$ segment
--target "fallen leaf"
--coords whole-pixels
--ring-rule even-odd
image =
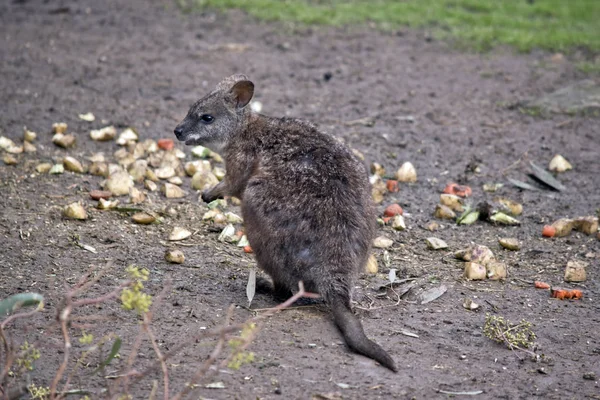
[[[419,338],[419,335],[416,334],[409,331],[407,331],[402,329],[396,332],[406,336],[415,338]]]
[[[345,125],[350,126],[360,125],[368,127],[371,127],[375,125],[376,119],[375,117],[365,117],[358,119],[354,120],[345,122]]]
[[[482,390],[466,391],[461,391],[457,392],[451,391],[447,391],[439,389],[438,392],[443,394],[454,395],[478,395],[484,393]]]
[[[248,307],[250,307],[252,301],[255,294],[256,286],[256,269],[252,268],[249,273],[248,281],[247,284],[246,291],[248,302]]]
[[[566,190],[566,187],[549,173],[543,169],[532,162],[529,163],[533,171],[531,175],[536,179],[553,189],[557,191],[562,191]]]
[[[445,285],[441,285],[441,286],[428,289],[422,292],[419,296],[420,304],[426,304],[431,302],[435,300],[441,296],[447,291],[447,287]]]
[[[210,389],[224,389],[225,387],[224,383],[222,382],[213,382],[215,383],[210,383],[206,385],[205,384],[205,388]]]
[[[388,278],[391,284],[393,284],[396,280],[396,269],[392,269],[394,268],[390,269],[388,276]]]
[[[521,189],[528,190],[537,191],[540,190],[536,187],[524,182],[510,178],[507,178],[507,180],[515,186]]]

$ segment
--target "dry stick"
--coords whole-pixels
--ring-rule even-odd
[[[173,356],[191,343],[193,343],[199,340],[230,333],[240,330],[248,323],[257,323],[277,313],[282,310],[287,308],[296,301],[301,298],[320,298],[318,294],[306,292],[303,284],[300,280],[299,285],[299,291],[288,300],[270,309],[265,313],[256,317],[247,320],[243,323],[233,325],[205,331],[200,334],[194,336],[178,345],[169,352],[164,355],[164,359],[166,360]],[[158,368],[156,363],[140,373],[136,373],[132,371],[127,372],[124,376],[126,378],[133,377],[133,383],[137,382]]]
[[[316,294],[305,292],[304,287],[302,282],[299,282],[299,291],[293,296],[285,302],[273,308],[268,312],[260,316],[251,319],[242,324],[242,328],[249,323],[256,323],[269,316],[288,307],[300,298],[304,297],[313,298],[319,298],[320,296]],[[213,363],[220,352],[226,338],[226,334],[222,333],[218,343],[205,366],[208,367]],[[215,371],[211,374],[206,374],[206,370],[201,369],[189,383],[187,388],[183,392],[187,393],[192,389],[199,379],[213,375],[217,372]],[[238,352],[245,351],[252,342],[258,333],[258,329],[252,330],[247,338],[243,339],[244,343],[238,348]],[[219,368],[224,368],[231,361],[235,354],[236,353],[232,353],[220,362]],[[227,322],[230,318],[229,313],[233,311],[233,304],[228,311],[228,317],[223,328],[227,328]],[[178,400],[182,397],[176,397],[172,400]]]
[[[127,373],[118,378],[114,386],[117,388],[121,383],[121,378],[123,378],[123,384],[125,392],[128,393],[129,387],[129,376],[137,376],[138,373],[131,368],[137,357],[138,352],[142,342],[144,332],[147,332],[143,324],[141,326],[127,361],[126,368]],[[172,289],[172,282],[169,278],[165,283],[163,288],[159,294],[155,299],[149,312],[149,320],[151,320],[152,316],[162,302],[167,293]],[[158,359],[165,358],[161,363],[165,362],[167,358],[157,353]]]
[[[57,387],[60,380],[65,371],[69,360],[71,344],[67,324],[68,318],[71,311],[70,299],[68,299],[68,303],[66,307],[60,312],[59,317],[60,324],[64,342],[64,355],[63,360],[52,382],[50,389],[50,398],[55,400]]]
[[[10,369],[15,358],[13,353],[10,348],[8,341],[5,335],[5,329],[8,324],[17,319],[22,318],[28,318],[39,312],[40,308],[37,308],[31,311],[20,313],[12,315],[4,320],[0,325],[0,338],[2,340],[6,354],[6,360],[4,364],[4,368],[0,374],[0,385],[3,385],[4,380]]]
[[[131,285],[132,281],[128,280],[123,283],[117,288],[105,295],[98,297],[89,299],[85,299],[73,302],[72,298],[79,292],[90,286],[81,278],[76,285],[79,288],[67,290],[64,301],[65,305],[63,309],[59,311],[58,317],[64,342],[64,355],[63,360],[52,382],[50,389],[50,399],[57,398],[57,387],[67,367],[70,354],[71,344],[67,324],[74,307],[80,307],[86,305],[98,304],[109,300],[117,296],[123,288]],[[67,391],[70,381],[70,376],[68,378],[63,391]],[[87,278],[95,268],[93,266],[86,275]],[[91,280],[96,282],[99,276]]]
[[[198,335],[194,336],[178,345],[169,352],[164,355],[165,360],[169,359],[191,343],[212,337],[234,332],[238,331],[244,327],[247,321],[246,322],[233,325],[226,328],[219,328],[205,331]],[[133,384],[137,383],[143,378],[157,369],[159,364],[153,364],[141,372],[131,370],[121,376],[126,378],[133,377]]]
[[[369,307],[366,307],[356,306],[354,307],[361,310],[368,311],[377,310],[386,308],[395,307],[399,305],[402,301],[401,296],[394,290],[393,285],[389,287],[395,295],[396,295],[397,299],[396,303],[376,307],[372,307],[373,302],[370,303]],[[406,301],[404,301],[408,303],[410,302]]]
[[[115,336],[111,333],[102,337],[98,343],[91,349],[83,353],[81,357],[77,359],[75,366],[67,378],[67,382],[64,387],[67,388],[70,381],[75,375],[80,367],[85,361],[88,356],[95,351],[101,346],[108,340]],[[64,391],[60,394],[64,395],[75,394],[80,390],[79,389],[75,389],[73,390]],[[75,325],[71,324],[72,329]]]
[[[95,277],[90,280],[86,282],[87,278],[99,267],[92,266],[80,281],[74,286],[72,296],[73,297],[86,290],[101,279],[108,271],[114,267],[113,262],[108,262],[99,272]]]
[[[214,362],[221,352],[224,345],[227,334],[222,333],[215,347],[211,353],[209,357],[203,364],[199,371],[195,374],[182,391],[177,394],[172,400],[177,400],[181,399],[191,391],[199,380],[202,378]],[[229,327],[229,322],[233,315],[234,305],[230,305],[227,312],[223,328]]]
[[[144,315],[144,328],[151,342],[155,352],[160,362],[163,371],[164,385],[164,394],[165,400],[169,400],[169,388],[168,369],[166,363],[162,354],[159,348],[154,335],[150,327],[150,323],[154,312],[162,302],[166,294],[171,288],[171,282],[170,280],[165,283],[162,291],[160,293],[156,298],[152,308],[149,312]]]
[[[126,288],[132,284],[132,280],[128,280],[121,284],[116,289],[109,293],[105,295],[96,298],[86,299],[80,300],[72,303],[72,307],[79,307],[87,305],[91,305],[100,303],[105,302],[114,298],[118,297],[122,289]]]
[[[504,176],[508,170],[515,168],[518,165],[523,161],[528,159],[528,151],[530,150],[528,150],[523,153],[522,154],[515,162],[511,164],[507,167],[500,171],[500,175]]]
[[[101,303],[109,300],[114,297],[118,296],[121,290],[131,284],[131,281],[127,281],[122,284],[116,289],[106,295],[91,299],[85,299],[75,302],[71,304],[71,310],[67,318],[69,318],[73,308],[80,306]],[[73,374],[69,374],[65,383],[63,392],[67,392]],[[61,395],[60,397],[65,397]],[[61,325],[62,328],[62,322]]]
[[[144,329],[150,340],[154,350],[157,356],[162,368],[164,384],[164,399],[169,400],[169,388],[168,369],[164,358],[159,348],[154,335],[150,327],[150,318],[147,312],[144,316],[144,321],[143,325]]]
[[[534,352],[528,349],[519,347],[519,346],[512,343],[511,343],[505,335],[510,329],[506,331],[504,331],[500,330],[500,334],[504,341],[508,346],[511,351],[514,351],[514,349],[517,349],[522,351],[528,354],[535,359],[538,360],[539,356]]]

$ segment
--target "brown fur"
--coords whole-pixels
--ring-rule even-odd
[[[253,113],[246,107],[253,94],[253,85],[244,75],[234,75],[221,82],[214,91],[193,105],[185,119],[175,130],[178,139],[190,144],[202,144],[223,154],[227,172],[223,181],[202,195],[203,200],[208,202],[223,196],[236,196],[242,200],[242,212],[247,236],[260,268],[271,276],[276,294],[286,297],[302,280],[308,291],[319,293],[332,310],[334,319],[350,348],[377,361],[393,371],[397,370],[394,362],[384,350],[365,336],[361,323],[351,310],[351,293],[356,277],[364,268],[370,250],[375,228],[375,216],[366,169],[347,147],[332,137],[317,130],[314,125],[300,120],[285,118],[272,118]],[[206,113],[214,118],[210,124],[201,119]]]

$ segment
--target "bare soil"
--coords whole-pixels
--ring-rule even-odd
[[[161,224],[142,226],[131,223],[127,213],[97,211],[87,192],[100,187],[101,177],[69,173],[53,175],[35,173],[34,166],[43,161],[59,162],[67,154],[82,160],[100,151],[110,158],[119,147],[113,142],[101,143],[91,141],[88,130],[108,125],[137,127],[142,139],[173,138],[172,130],[192,103],[226,75],[243,72],[253,79],[264,114],[309,119],[364,154],[367,162],[380,162],[391,175],[405,161],[411,161],[418,170],[418,183],[401,185],[400,193],[388,194],[380,207],[398,201],[404,209],[409,230],[398,232],[382,227],[379,233],[394,239],[390,267],[398,270],[398,279],[415,278],[416,285],[398,305],[393,297],[377,297],[390,269],[380,261],[380,275],[360,277],[354,300],[367,333],[394,357],[401,372],[395,374],[348,350],[326,311],[319,305],[291,309],[270,318],[251,347],[256,360],[238,370],[223,370],[195,390],[195,398],[228,399],[273,398],[420,399],[449,397],[441,392],[484,391],[474,398],[530,399],[600,398],[600,268],[600,240],[576,232],[565,238],[542,239],[542,226],[558,218],[595,214],[600,204],[600,121],[590,116],[556,115],[539,118],[509,106],[560,88],[581,78],[571,63],[543,52],[520,56],[504,48],[488,54],[465,54],[418,31],[382,32],[368,28],[303,28],[261,23],[237,12],[183,14],[169,1],[7,1],[0,4],[1,134],[21,143],[23,125],[38,133],[36,153],[19,155],[17,166],[0,165],[0,298],[24,291],[37,291],[47,296],[46,310],[31,320],[15,322],[7,331],[16,342],[37,340],[43,353],[30,377],[38,386],[48,386],[62,356],[60,334],[46,330],[66,283],[74,284],[92,265],[114,264],[114,268],[87,295],[107,293],[125,278],[124,268],[132,263],[150,269],[148,292],[156,296],[168,281],[173,285],[154,316],[153,328],[164,352],[202,330],[221,326],[229,304],[237,304],[234,320],[241,321],[255,315],[246,308],[246,281],[254,260],[237,247],[217,242],[218,230],[200,220],[207,208],[184,177],[185,199],[173,200],[152,192],[145,207],[174,209]],[[433,233],[425,229],[446,183],[454,181],[473,187],[473,204],[500,195],[523,203],[524,210],[519,227],[496,226],[483,222],[464,227],[439,220],[443,228]],[[532,322],[542,360],[538,362],[489,340],[481,333],[486,313]],[[556,152],[566,157],[576,168],[559,176],[568,191],[521,191],[508,183],[495,194],[482,191],[484,182],[506,182],[506,177],[525,180],[529,159],[545,167]],[[86,329],[98,337],[112,331],[124,340],[120,355],[104,373],[118,375],[139,331],[139,320],[113,300],[86,312],[110,318]],[[467,282],[462,277],[462,265],[451,253],[472,243],[487,245],[510,267],[507,281]],[[169,361],[171,392],[179,391],[210,353],[215,342],[203,341],[180,352]],[[76,149],[64,150],[51,144],[51,124],[64,120],[78,137]],[[581,301],[557,300],[531,284],[535,280],[584,291]],[[587,280],[577,286],[562,281],[567,260],[587,261]],[[66,220],[61,213],[62,206],[81,199],[91,215],[85,222]],[[424,306],[415,301],[421,291],[443,284],[449,289],[442,297]],[[195,233],[182,246],[166,242],[173,226],[183,226]],[[147,398],[155,378],[162,382],[158,371],[131,389],[135,398]],[[187,255],[183,266],[164,261],[165,248],[178,247]],[[499,247],[498,237],[516,237],[522,242],[522,250],[512,253]],[[428,251],[424,238],[436,236],[449,243],[449,251]],[[87,377],[71,382],[76,386],[99,391],[104,379]],[[277,303],[267,295],[256,295],[251,308],[272,307]],[[141,369],[156,358],[145,341],[139,359]],[[477,312],[467,311],[462,305],[467,296],[482,306]],[[346,123],[363,117],[374,117],[375,126]],[[96,122],[83,122],[76,115],[90,111],[97,116]],[[97,249],[96,255],[74,244],[76,239]],[[205,383],[223,382],[223,389],[206,389]]]

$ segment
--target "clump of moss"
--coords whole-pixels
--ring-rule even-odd
[[[531,355],[536,359],[540,357],[532,350],[535,346],[536,335],[532,330],[532,324],[524,319],[515,324],[501,316],[493,316],[487,313],[483,329],[484,335],[495,342],[506,345],[509,349],[514,350],[514,349],[523,351]]]

